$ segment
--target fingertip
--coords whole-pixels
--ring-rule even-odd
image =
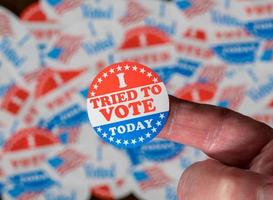
[[[170,110],[167,122],[158,137],[172,141],[177,143],[184,144],[197,148],[203,151],[211,157],[221,161],[222,162],[231,165],[243,167],[249,165],[251,161],[272,138],[273,134],[273,130],[268,126],[241,114],[228,109],[215,106],[190,102],[178,99],[174,97],[170,96]]]
[[[271,191],[271,187],[266,188],[265,192],[264,191],[265,185],[268,185],[268,181],[271,180],[270,178],[253,172],[237,168],[232,167],[225,165],[218,161],[210,159],[196,163],[188,168],[182,175],[179,182],[177,190],[178,199],[182,200],[189,199],[204,199],[208,200],[219,199],[230,199],[239,200],[243,199],[254,200],[261,200],[257,197],[263,196],[265,193],[269,195]]]

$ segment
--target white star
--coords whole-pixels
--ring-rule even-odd
[[[158,82],[158,78],[155,78],[154,76],[153,81],[154,83]]]
[[[129,144],[128,140],[124,140],[123,144],[127,146]]]
[[[144,139],[141,135],[141,137],[139,137],[139,141],[142,142],[144,141]]]
[[[147,133],[146,136],[148,138],[150,138],[151,134],[149,133]]]
[[[114,73],[114,69],[112,67],[109,72],[112,74]]]
[[[162,119],[165,117],[164,114],[160,114],[159,118]]]
[[[102,130],[99,126],[97,129],[97,132],[101,132]]]
[[[102,135],[104,139],[105,138],[107,137],[107,133],[104,132]]]
[[[93,87],[96,91],[98,87],[98,86],[96,83]]]
[[[121,142],[120,138],[119,140],[118,138],[116,141],[117,144],[120,144]]]
[[[114,138],[113,137],[109,137],[109,141],[112,142],[113,142]]]
[[[143,67],[140,71],[140,73],[143,73],[141,74],[145,73],[145,69]]]
[[[101,83],[102,81],[102,79],[100,78],[98,78],[98,83]]]
[[[125,70],[129,70],[130,66],[128,65],[126,65],[124,66]]]
[[[162,112],[159,116],[160,120],[161,119],[165,118],[164,114]]]
[[[109,75],[106,73],[107,72],[103,73],[103,77],[105,78]]]
[[[148,72],[147,75],[149,78],[153,75],[152,74],[151,72]]]
[[[132,67],[133,71],[137,71],[137,67],[135,66]]]
[[[91,94],[91,96],[95,97],[93,96],[95,96],[95,92],[92,91]]]
[[[152,129],[153,134],[154,133],[156,132],[156,128],[154,126]]]
[[[117,71],[121,71],[122,67],[120,66],[118,66],[117,69]]]
[[[136,140],[134,139],[132,139],[131,142],[132,144],[136,144]]]
[[[156,124],[157,126],[161,126],[161,121],[157,121]]]

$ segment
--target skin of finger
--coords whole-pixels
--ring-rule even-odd
[[[273,175],[273,141],[271,141],[265,146],[259,155],[255,157],[251,163],[250,170],[254,171],[258,173],[269,175]]]
[[[210,156],[226,164],[236,166],[247,168],[254,157],[256,157],[264,146],[272,139],[273,134],[273,130],[268,126],[263,123],[258,122],[250,118],[230,110],[221,108],[214,106],[194,103],[180,100],[170,96],[170,114],[166,125],[159,135],[158,137],[167,139],[175,142],[189,145],[200,149]]]
[[[214,160],[207,160],[196,163],[187,169],[182,175],[177,189],[178,199],[181,200],[214,200],[218,199],[225,200],[260,200],[263,195],[263,188],[266,184],[273,183],[272,177],[262,175],[249,171],[232,167],[226,166],[219,162]]]

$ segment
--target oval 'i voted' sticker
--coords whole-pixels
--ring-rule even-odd
[[[87,101],[87,108],[90,121],[96,133],[105,141],[120,148],[127,148],[139,146],[148,142],[157,135],[162,129],[167,120],[169,109],[169,98],[165,87],[163,83],[155,72],[149,68],[141,64],[134,62],[122,62],[120,63],[113,64],[103,69],[94,79],[90,86]]]

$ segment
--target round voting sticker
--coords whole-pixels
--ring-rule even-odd
[[[123,62],[119,63],[113,64],[103,69],[95,78],[90,86],[87,101],[87,108],[90,121],[95,131],[103,140],[120,148],[128,148],[142,145],[148,142],[160,132],[167,120],[169,108],[169,98],[165,86],[156,73],[144,65],[133,62]]]

